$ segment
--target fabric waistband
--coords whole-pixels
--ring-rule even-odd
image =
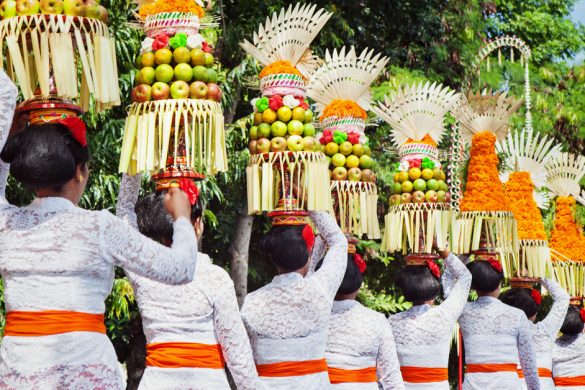
[[[216,344],[183,343],[177,342],[168,342],[166,343],[156,343],[147,345],[147,349],[146,366],[165,368],[172,368],[189,367],[219,369],[223,369],[225,362],[220,345]]]
[[[284,362],[261,365],[256,365],[257,370],[259,377],[280,377],[303,376],[327,371],[327,364],[325,359],[318,359],[320,360],[315,360],[291,362]]]
[[[105,334],[106,330],[104,323],[104,314],[94,314],[70,311],[43,311],[39,312],[17,311],[11,311],[7,313],[5,331],[4,336],[27,337],[35,337],[60,334],[79,331],[100,333]]]
[[[538,370],[538,374],[540,378],[552,378],[552,374],[551,370],[544,368],[540,368],[539,366]],[[517,370],[519,378],[523,379],[524,377],[523,371],[520,369]]]
[[[331,384],[348,383],[363,383],[378,382],[376,367],[370,367],[362,369],[350,370],[328,367],[327,369],[329,376],[330,382]]]
[[[577,377],[557,377],[553,378],[554,380],[555,386],[560,387],[570,387],[585,386],[585,376],[579,376]]]
[[[466,367],[466,373],[485,373],[506,372],[513,372],[517,373],[517,363],[504,363],[502,364],[468,364]]]
[[[404,382],[413,383],[428,383],[443,382],[448,380],[448,368],[419,367],[403,366],[400,368]]]

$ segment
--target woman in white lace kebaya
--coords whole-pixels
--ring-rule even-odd
[[[107,211],[90,211],[74,207],[82,195],[87,180],[89,151],[85,143],[84,127],[77,119],[66,121],[62,124],[48,124],[28,128],[8,139],[17,90],[5,73],[0,70],[0,150],[0,172],[3,191],[8,169],[16,180],[36,189],[37,197],[31,205],[21,208],[6,204],[0,205],[0,270],[3,279],[7,314],[5,331],[0,350],[0,387],[10,389],[124,389],[116,355],[103,325],[104,301],[112,289],[115,265],[122,266],[138,274],[168,283],[186,283],[193,279],[196,263],[195,235],[188,219],[189,207],[187,195],[180,191],[175,192],[166,202],[173,215],[177,245],[167,248],[140,234]]]
[[[362,274],[366,267],[365,263],[360,255],[350,252],[355,251],[355,245],[351,245],[348,257],[346,271],[342,282],[336,294],[332,309],[325,355],[327,363],[330,381],[334,390],[378,390],[378,384],[385,390],[390,389],[404,389],[392,331],[384,315],[363,306],[355,300],[362,283]],[[323,264],[317,261],[322,258],[326,245],[323,239],[319,236],[316,241],[311,259],[311,263],[308,275],[312,275]]]
[[[532,324],[532,330],[533,340],[536,352],[538,370],[541,390],[547,390],[554,389],[555,385],[552,376],[552,359],[553,347],[559,331],[563,323],[570,299],[569,295],[558,283],[551,279],[543,278],[541,283],[551,294],[554,299],[554,303],[549,313],[546,318],[536,324]],[[502,302],[516,308],[523,310],[530,321],[534,322],[537,312],[540,307],[541,299],[540,294],[535,290],[531,290],[523,288],[512,288],[504,293],[501,298]],[[518,368],[518,374],[521,380],[523,389],[527,389],[523,374],[519,366]]]
[[[446,252],[439,252],[444,259],[445,268],[457,276],[457,281],[450,296],[441,304],[437,307],[432,307],[435,297],[440,293],[440,272],[438,266],[433,262],[421,265],[407,265],[400,273],[396,280],[396,284],[402,291],[406,300],[415,303],[411,308],[403,312],[390,316],[389,321],[395,338],[398,357],[400,363],[405,389],[449,389],[448,376],[448,361],[453,328],[466,302],[471,282],[471,275],[462,263],[453,255]]]
[[[303,236],[309,241],[307,226],[273,226],[260,242],[260,250],[270,255],[272,262],[279,268],[280,275],[276,276],[271,283],[247,295],[242,310],[242,315],[251,343],[255,361],[260,379],[269,389],[290,390],[297,389],[308,390],[327,389],[330,385],[325,358],[325,349],[328,333],[329,320],[334,298],[343,278],[346,269],[348,242],[333,218],[326,212],[309,212],[309,216],[329,246],[321,268],[312,275],[304,277],[308,271],[312,241],[307,245]]]
[[[139,390],[180,389],[230,389],[222,363],[224,358],[239,389],[255,390],[260,388],[249,342],[240,314],[232,281],[225,270],[212,264],[207,254],[198,253],[197,266],[193,282],[178,286],[171,286],[150,280],[130,271],[126,271],[142,315],[144,330],[147,341],[147,358],[146,369],[139,385]],[[117,215],[149,237],[162,238],[164,244],[172,242],[172,220],[162,205],[162,193],[152,193],[137,202],[140,185],[140,175],[132,176],[124,175],[118,200]],[[198,200],[192,208],[191,221],[199,239],[203,233],[202,207]],[[212,358],[201,357],[200,350],[213,350]],[[160,360],[162,354],[174,355],[181,350],[180,356]]]
[[[580,300],[574,300],[568,310],[563,324],[560,331],[563,335],[556,340],[553,351],[553,378],[557,389],[585,390],[585,335],[584,331],[585,311],[580,305]]]
[[[502,303],[498,298],[501,287],[501,282],[504,278],[501,265],[494,257],[476,255],[475,260],[467,266],[472,275],[472,289],[477,290],[478,301],[467,303],[458,321],[461,329],[465,349],[466,371],[463,389],[467,390],[476,389],[521,389],[521,384],[517,371],[517,362],[519,358],[528,389],[533,390],[540,389],[535,350],[532,335],[531,325],[523,311]],[[445,295],[450,296],[455,277],[448,270],[443,277],[443,284]]]

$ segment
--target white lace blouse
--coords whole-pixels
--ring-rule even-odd
[[[471,276],[467,268],[451,253],[444,261],[447,270],[451,270],[457,279],[450,296],[440,305],[434,308],[427,304],[412,307],[408,310],[391,316],[388,319],[395,338],[398,357],[401,366],[414,367],[447,368],[450,348],[450,343],[454,326],[467,300],[471,281]],[[436,383],[414,383],[404,382],[405,389],[449,389],[448,381]]]
[[[458,320],[462,333],[465,351],[466,364],[516,364],[518,357],[525,376],[527,385],[530,390],[540,389],[534,345],[532,338],[531,324],[523,311],[507,305],[495,298],[484,296],[473,302],[468,302]],[[479,389],[521,389],[521,383],[516,371],[509,372],[479,373],[466,373],[463,386],[464,390]],[[450,294],[453,283],[453,275],[446,271],[442,281],[446,297]]]
[[[91,211],[78,208],[65,198],[37,198],[31,205],[21,208],[5,204],[0,205],[0,270],[4,283],[7,312],[16,311],[38,312],[51,310],[103,314],[105,309],[105,300],[112,288],[114,277],[114,265],[122,266],[140,275],[169,283],[186,283],[193,279],[196,263],[195,235],[188,220],[180,217],[174,224],[176,241],[180,244],[167,248],[143,236],[107,211]],[[4,336],[0,351],[0,382],[4,388],[34,389],[92,388],[124,390],[115,352],[106,334],[91,332],[71,332],[61,334],[35,337]],[[0,136],[0,150],[4,145],[12,122],[8,111],[13,109],[17,94],[14,86],[5,73],[0,70]],[[7,165],[0,161],[0,171],[5,172]]]
[[[555,342],[553,353],[553,378],[581,377],[585,377],[585,332],[575,336],[560,336]],[[580,386],[564,387],[556,386],[557,389],[585,390],[585,386]]]
[[[322,267],[314,273],[304,278],[298,273],[292,272],[276,276],[271,283],[247,295],[241,312],[251,343],[256,365],[261,365],[284,362],[295,362],[324,359],[330,314],[334,298],[344,275],[347,263],[347,240],[332,217],[326,212],[309,212],[311,219],[328,244],[330,249],[324,259]],[[260,377],[261,381],[270,389],[288,390],[297,389],[308,390],[330,388],[327,371],[314,374],[289,377]],[[283,249],[287,250],[285,242]]]
[[[209,344],[220,344],[226,362],[239,389],[258,390],[258,379],[247,334],[241,319],[232,280],[225,270],[212,264],[207,254],[199,253],[194,280],[190,283],[178,286],[173,286],[149,280],[130,271],[125,271],[133,287],[137,302],[142,314],[144,331],[148,344],[156,343],[175,342]],[[224,370],[205,368],[163,368],[147,366],[140,384],[139,390],[157,390],[165,388],[191,389],[230,389]],[[140,175],[132,176],[124,175],[121,186],[116,215],[138,230],[134,208],[137,200],[140,187]]]
[[[570,300],[570,296],[556,281],[547,278],[543,278],[541,283],[551,294],[554,299],[554,303],[549,313],[545,319],[535,324],[532,324],[532,332],[537,360],[537,367],[547,369],[552,371],[552,357],[554,344],[565,317]],[[551,390],[555,388],[553,379],[540,377],[540,386],[541,390]],[[525,379],[521,379],[523,389],[527,389]]]

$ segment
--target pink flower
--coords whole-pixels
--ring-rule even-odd
[[[412,168],[419,168],[421,165],[421,159],[414,159],[409,161],[409,167]]]
[[[211,52],[211,48],[209,46],[207,42],[202,42],[202,51],[206,52],[204,53],[209,53]]]
[[[156,37],[152,45],[153,50],[158,50],[166,47],[169,43],[170,39],[168,35],[162,34]]]
[[[269,106],[272,110],[276,111],[284,105],[283,100],[283,98],[279,95],[273,95],[269,100]]]

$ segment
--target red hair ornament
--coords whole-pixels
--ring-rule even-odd
[[[191,205],[195,205],[198,199],[199,193],[198,187],[193,183],[193,181],[187,179],[183,179],[179,184],[179,188],[188,195],[189,201]]]
[[[537,305],[540,305],[541,303],[542,298],[540,293],[537,290],[533,289],[531,291],[531,295],[533,299]]]
[[[580,311],[580,315],[583,322],[585,322],[585,309],[581,308]]]
[[[489,262],[489,263],[493,268],[499,272],[502,272],[502,267],[500,263],[496,258],[492,257],[483,257],[478,259],[478,260],[483,261]]]
[[[308,252],[310,253],[314,245],[315,241],[315,236],[313,232],[313,230],[309,224],[305,224],[305,226],[302,233],[302,237],[306,243]]]
[[[76,117],[70,116],[72,117],[68,117],[61,119],[57,119],[56,122],[66,127],[71,133],[72,137],[84,147],[87,145],[86,136],[86,127],[84,122],[80,119]]]
[[[429,268],[435,277],[440,278],[440,270],[438,265],[432,260],[428,260],[427,263],[427,264]]]
[[[366,264],[362,257],[358,254],[356,253],[354,256],[354,260],[355,264],[359,267],[360,273],[364,274],[362,273],[367,269]]]

